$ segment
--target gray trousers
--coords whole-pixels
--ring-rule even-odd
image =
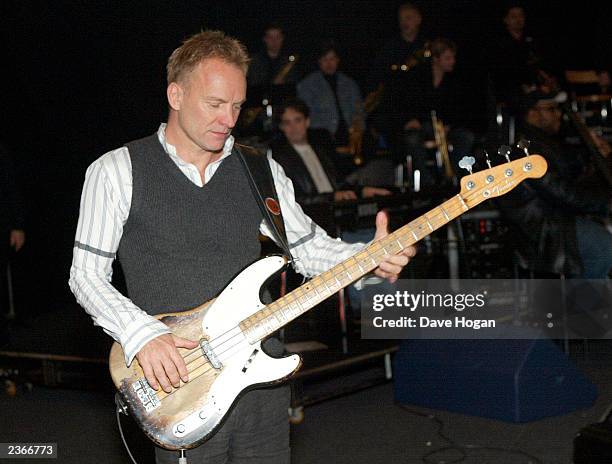
[[[289,464],[290,460],[288,408],[290,403],[290,388],[285,385],[280,387],[250,391],[241,398],[229,415],[223,425],[212,438],[196,448],[186,451],[187,464]],[[155,448],[156,464],[177,464],[179,456],[178,452]]]

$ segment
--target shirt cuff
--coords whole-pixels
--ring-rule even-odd
[[[129,367],[133,359],[146,343],[157,337],[171,332],[167,325],[148,315],[144,314],[129,324],[120,336],[120,343],[124,351],[126,365]]]

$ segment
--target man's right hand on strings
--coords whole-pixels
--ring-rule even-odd
[[[160,385],[164,391],[168,393],[172,391],[172,386],[179,388],[181,379],[185,383],[189,381],[188,371],[185,363],[177,348],[181,348],[192,349],[198,346],[197,342],[176,336],[172,334],[164,334],[153,339],[143,346],[136,356],[139,363],[149,384],[154,390],[158,390]]]

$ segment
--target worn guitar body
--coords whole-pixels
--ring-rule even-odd
[[[150,388],[137,361],[126,368],[123,351],[118,343],[113,345],[109,361],[112,378],[127,408],[148,436],[158,445],[168,449],[187,449],[199,445],[214,433],[241,393],[255,386],[267,385],[282,381],[299,368],[301,360],[297,354],[277,359],[268,356],[261,349],[260,342],[250,343],[239,327],[239,323],[264,307],[259,297],[262,284],[286,264],[286,258],[278,256],[271,256],[257,261],[242,271],[217,298],[189,311],[157,316],[177,335],[194,340],[209,341],[217,367],[204,355],[205,350],[201,348],[194,350],[179,349],[185,360],[189,371],[190,381],[167,394],[161,390],[155,391]]]

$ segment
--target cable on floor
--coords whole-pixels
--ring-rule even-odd
[[[464,461],[469,457],[471,451],[476,451],[478,450],[499,452],[524,456],[528,459],[527,464],[544,464],[542,460],[522,450],[515,448],[511,448],[484,446],[467,444],[458,444],[443,432],[445,425],[443,421],[434,415],[420,412],[403,405],[397,405],[402,409],[411,414],[416,416],[428,418],[437,424],[437,435],[449,444],[426,453],[420,459],[426,464],[454,464]],[[446,458],[442,459],[440,458],[436,459],[435,456],[443,452],[447,452],[452,450],[460,453],[459,457],[450,459]]]

